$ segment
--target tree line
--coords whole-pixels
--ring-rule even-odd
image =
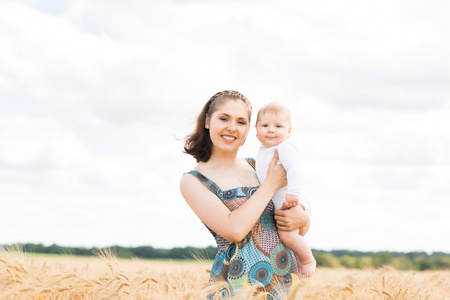
[[[341,267],[357,269],[378,268],[385,266],[392,266],[399,270],[450,270],[450,254],[441,252],[433,252],[432,254],[428,254],[425,252],[390,252],[386,251],[376,252],[365,252],[342,250],[325,251],[317,250],[313,250],[314,257],[316,258],[318,266],[327,267]]]
[[[338,250],[326,251],[313,249],[313,254],[317,261],[318,267],[328,267],[332,268],[339,267],[359,269],[372,268],[378,268],[384,266],[392,266],[397,269],[402,270],[450,270],[450,254],[441,252],[435,252],[431,254],[424,252],[367,252],[344,250]],[[63,254],[70,255],[93,256],[103,250],[107,249],[120,258],[165,259],[189,259],[210,260],[214,258],[217,248],[210,246],[205,248],[187,247],[178,247],[170,249],[161,249],[150,246],[130,247],[114,246],[106,248],[95,248],[67,247],[54,244],[49,246],[27,243],[28,244],[5,245],[0,248],[6,249],[17,248],[27,253]]]

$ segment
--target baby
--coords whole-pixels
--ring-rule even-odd
[[[268,166],[273,157],[275,149],[279,155],[279,164],[282,164],[287,173],[288,185],[277,190],[273,196],[272,200],[276,209],[289,209],[297,205],[305,209],[303,205],[299,203],[299,173],[297,151],[295,147],[289,139],[291,128],[291,115],[289,110],[283,105],[277,102],[272,102],[262,107],[258,113],[256,124],[257,137],[262,144],[256,158],[256,170],[258,179],[261,183],[266,179]],[[300,228],[300,236],[298,230],[290,231],[286,231],[278,230],[281,241],[294,252],[301,264],[301,278],[306,278],[312,276],[316,267],[316,262],[308,245],[304,237],[305,229]]]

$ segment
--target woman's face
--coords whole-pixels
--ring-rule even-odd
[[[213,146],[213,150],[215,151],[222,150],[220,151],[230,152],[237,151],[241,145],[245,142],[249,128],[249,113],[245,103],[240,100],[228,99],[215,110],[209,118],[207,115],[205,128],[209,129],[210,136]]]

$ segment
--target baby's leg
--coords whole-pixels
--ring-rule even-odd
[[[300,260],[301,266],[301,278],[306,278],[312,276],[315,270],[316,266],[316,262],[308,245],[306,241],[303,237],[299,235],[297,230],[293,231],[284,231],[278,230],[279,235],[282,242],[290,249],[291,249]]]
[[[303,227],[300,227],[299,230],[299,234],[304,237],[306,234],[308,230],[307,229],[304,225]]]
[[[283,207],[287,209],[297,206],[299,203],[299,197],[295,195],[290,194],[286,194],[284,204],[283,202]]]

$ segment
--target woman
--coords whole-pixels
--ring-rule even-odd
[[[288,293],[293,281],[298,280],[298,267],[293,253],[282,244],[279,238],[275,224],[275,219],[280,229],[291,230],[304,226],[309,226],[309,216],[299,208],[274,213],[274,208],[270,198],[278,188],[286,185],[286,173],[282,166],[276,164],[278,158],[276,153],[269,167],[266,180],[260,184],[256,176],[253,159],[243,159],[237,158],[239,147],[245,142],[249,129],[251,114],[251,105],[246,97],[236,91],[224,91],[216,94],[205,104],[197,120],[196,128],[193,133],[186,138],[185,152],[193,156],[198,163],[195,169],[183,175],[180,184],[182,194],[189,206],[208,228],[216,240],[218,249],[210,275],[209,286],[226,281],[225,287],[210,294],[207,298],[213,298],[217,292],[224,298],[233,297],[246,292],[246,287],[253,286],[259,292],[268,292],[275,300]]]

